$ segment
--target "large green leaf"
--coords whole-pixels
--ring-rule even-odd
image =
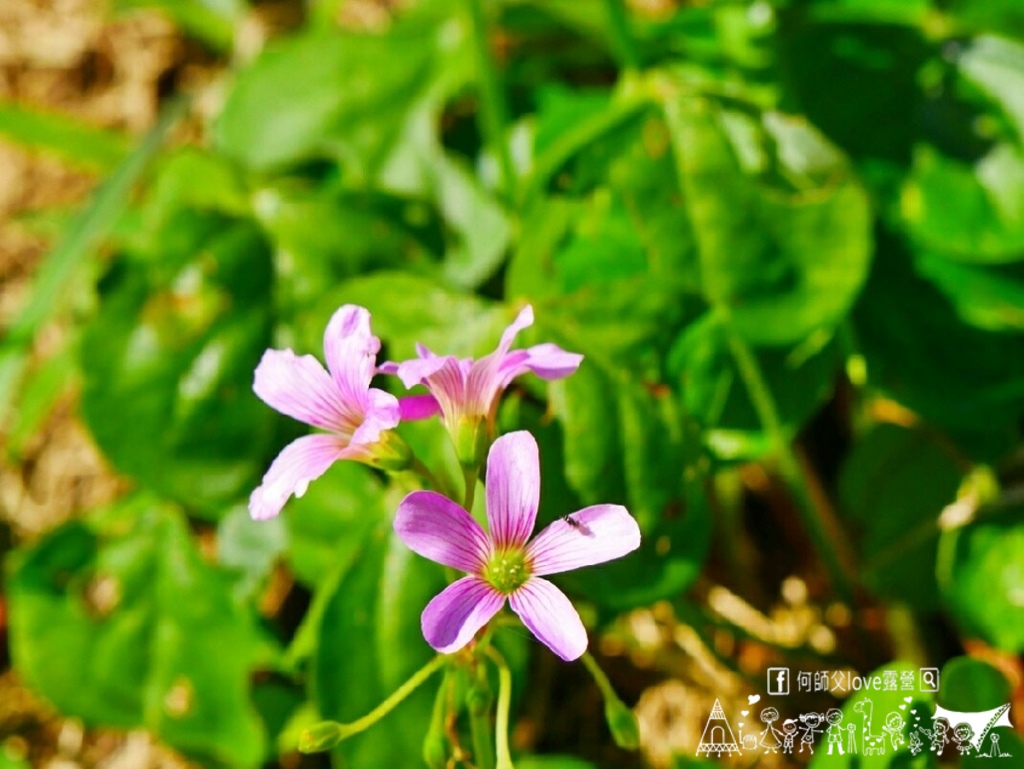
[[[903,245],[882,232],[878,238],[879,256],[855,314],[857,336],[866,360],[870,382],[907,407],[948,429],[971,455],[983,458],[999,457],[1019,434],[1015,421],[1024,411],[1024,360],[1017,353],[1022,341],[1019,333],[988,333],[963,323],[947,298],[914,272]]]
[[[939,598],[934,578],[939,531],[937,522],[942,510],[954,500],[963,474],[954,457],[926,432],[882,423],[861,438],[845,461],[840,480],[840,498],[852,524],[859,530],[863,563],[862,578],[867,586],[890,600],[900,600],[918,609],[937,608]]]
[[[723,460],[746,460],[758,458],[770,449],[756,410],[731,353],[726,329],[709,313],[681,333],[672,348],[667,363],[668,374],[681,393],[687,412],[707,429],[703,438],[713,453]],[[841,362],[838,342],[826,333],[819,332],[799,344],[785,347],[762,347],[755,350],[756,358],[774,402],[783,428],[793,436],[833,392],[835,380]]]
[[[233,599],[230,576],[205,562],[190,539],[184,517],[176,510],[142,497],[125,504],[99,528],[76,522],[65,525],[18,555],[8,585],[11,612],[11,644],[15,665],[26,681],[63,712],[96,725],[150,729],[170,745],[210,760],[237,766],[256,766],[262,758],[263,734],[248,699],[250,672],[262,651],[251,613]]]
[[[745,126],[743,117],[715,110],[703,102],[679,100],[667,106],[681,183],[698,248],[703,292],[709,303],[729,309],[735,329],[748,341],[769,346],[800,342],[815,332],[832,330],[849,312],[866,277],[871,256],[869,208],[865,192],[850,175],[838,153],[810,130],[796,130],[779,116],[737,132],[735,126]],[[778,156],[764,155],[756,142],[775,144]],[[776,174],[788,185],[799,184],[799,189],[785,190],[782,184],[769,182]],[[727,131],[732,124],[733,142]]]
[[[358,173],[367,174],[397,135],[410,104],[424,85],[424,73],[429,71],[435,32],[432,27],[400,34],[364,35],[323,31],[295,36],[266,49],[254,63],[239,73],[216,124],[216,146],[253,170],[270,171],[319,157],[345,158]]]
[[[968,634],[978,635],[988,642],[1011,653],[1024,652],[1024,610],[1020,598],[1024,591],[1024,525],[1021,508],[1017,507],[995,514],[984,508],[980,512],[983,519],[969,525],[944,532],[940,546],[939,583],[945,602],[959,623]]]
[[[252,373],[270,339],[268,298],[270,262],[265,242],[251,225],[221,221],[212,233],[205,224],[176,252],[165,252],[163,258],[134,265],[126,262],[114,266],[101,287],[102,306],[82,337],[81,354],[84,377],[82,412],[97,442],[119,470],[193,507],[215,511],[219,503],[239,497],[259,479],[275,422],[273,412],[251,394]]]
[[[445,586],[441,568],[409,551],[392,533],[389,521],[381,521],[362,541],[357,559],[329,598],[321,621],[313,665],[312,690],[321,717],[346,722],[365,715],[433,656],[422,636],[418,615],[432,596]],[[418,762],[424,734],[429,724],[436,682],[428,682],[387,716],[386,720],[341,744],[335,751],[344,766],[407,766]]]

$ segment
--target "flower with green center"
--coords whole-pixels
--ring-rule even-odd
[[[536,637],[567,662],[579,658],[587,648],[587,632],[569,599],[544,576],[616,559],[640,547],[640,532],[636,522],[624,507],[617,505],[594,505],[557,520],[530,541],[538,510],[540,485],[538,448],[533,436],[523,430],[500,437],[493,445],[488,456],[486,478],[488,533],[462,507],[436,492],[419,491],[409,494],[399,506],[394,523],[395,531],[405,544],[420,555],[468,574],[434,597],[423,611],[421,622],[425,640],[439,652],[452,653],[464,647],[507,602]]]

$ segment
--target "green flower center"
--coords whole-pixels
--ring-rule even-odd
[[[530,578],[530,570],[526,561],[525,553],[521,550],[497,551],[492,555],[484,569],[484,577],[489,584],[504,595],[510,594],[524,584]]]

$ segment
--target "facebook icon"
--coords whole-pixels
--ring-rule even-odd
[[[774,667],[768,668],[767,675],[767,690],[770,695],[788,695],[790,690],[789,676],[790,672],[788,668],[784,667]]]

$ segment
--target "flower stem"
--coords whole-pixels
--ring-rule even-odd
[[[345,724],[330,721],[317,724],[303,732],[300,742],[300,751],[308,753],[327,750],[343,740],[365,730],[384,717],[423,683],[446,662],[446,656],[438,654],[422,668],[415,673],[387,698],[367,714],[353,722]]]
[[[622,0],[604,0],[609,34],[614,52],[618,59],[621,66],[627,69],[637,69],[640,62],[635,43],[629,28],[629,23],[626,9]]]
[[[497,667],[499,676],[499,689],[496,722],[496,739],[497,769],[514,769],[508,743],[510,703],[511,699],[511,672],[506,662],[502,656],[493,646],[489,646],[486,651],[487,655],[494,661]]]
[[[502,86],[489,43],[489,36],[483,8],[483,0],[464,0],[476,61],[481,99],[481,130],[498,159],[502,179],[501,183],[508,199],[512,199],[515,183],[514,167],[508,143],[508,110]]]
[[[839,542],[831,537],[816,508],[810,486],[783,428],[776,404],[753,352],[731,323],[727,308],[720,304],[715,310],[724,331],[729,348],[762,426],[767,434],[778,462],[779,471],[795,498],[797,510],[816,550],[819,554],[837,591],[844,600],[852,599],[852,581],[848,564],[840,554],[844,552]]]
[[[471,684],[467,699],[467,706],[473,743],[474,758],[474,765],[479,769],[495,769],[495,753],[492,738],[492,729],[490,717],[491,709],[491,694],[487,680],[485,667],[481,663],[476,672],[476,680]]]
[[[445,487],[438,478],[418,457],[414,457],[412,463],[411,470],[421,477],[433,490],[444,493]]]
[[[613,738],[618,746],[628,750],[636,750],[640,743],[639,728],[636,717],[630,709],[621,701],[606,675],[589,652],[584,652],[581,660],[594,679],[602,695],[605,705],[605,717]]]
[[[464,496],[464,501],[463,508],[472,515],[472,508],[474,503],[476,483],[478,475],[478,468],[464,468],[464,479],[465,483]]]

